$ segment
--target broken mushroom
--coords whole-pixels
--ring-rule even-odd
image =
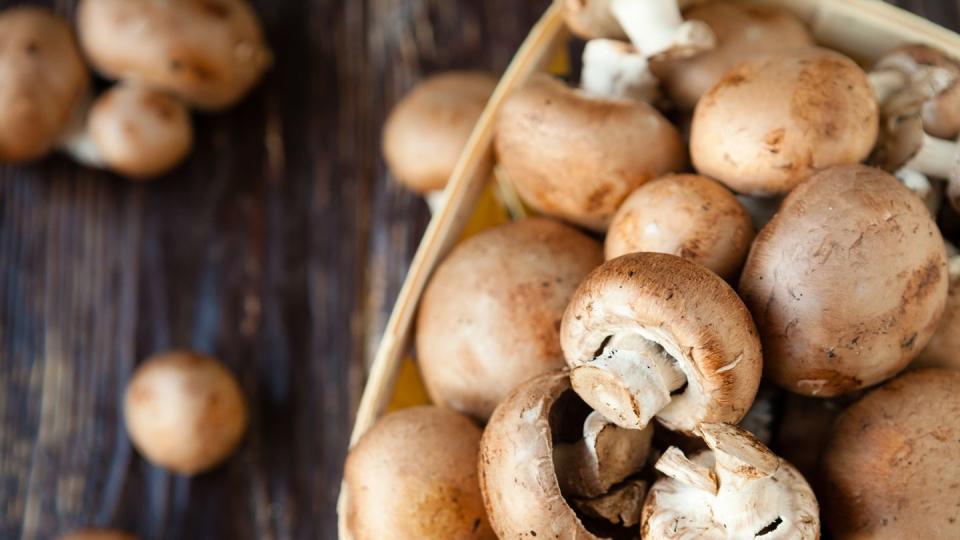
[[[820,535],[818,503],[809,484],[794,467],[777,456],[747,432],[731,424],[702,424],[700,430],[709,450],[688,458],[676,447],[669,448],[655,465],[665,476],[653,485],[644,504],[642,519],[642,538],[651,540],[693,538],[725,539],[818,540]]]
[[[23,6],[0,11],[0,162],[19,162],[38,158],[52,150],[78,110],[83,104],[89,86],[89,74],[76,43],[75,37],[67,21],[45,8]]]
[[[692,160],[699,173],[718,179],[736,192],[761,196],[787,193],[817,171],[835,165],[860,163],[870,153],[877,138],[878,126],[878,109],[865,73],[850,59],[836,52],[817,47],[795,51],[775,53],[749,60],[732,69],[699,101],[694,114],[690,146]]]
[[[481,431],[467,416],[431,405],[402,409],[384,416],[350,450],[344,469],[344,486],[347,503],[346,524],[354,540],[401,540],[494,539],[484,508],[478,480],[477,463]]]
[[[241,389],[233,375],[216,359],[193,352],[175,351],[153,356],[138,367],[126,389],[124,401],[124,418],[127,431],[134,445],[148,461],[179,474],[192,475],[208,470],[226,459],[239,445],[247,426],[248,416]]]
[[[537,210],[597,230],[605,229],[617,208],[629,193],[647,181],[683,167],[686,158],[683,144],[675,128],[649,104],[639,101],[590,97],[546,75],[536,75],[528,84],[507,98],[499,114],[496,135],[496,150],[500,163],[524,200]]]
[[[487,230],[463,242],[439,265],[424,293],[416,325],[416,351],[426,387],[433,402],[465,413],[479,420],[485,420],[501,400],[517,385],[541,373],[564,366],[559,337],[560,320],[564,309],[581,280],[602,261],[602,252],[598,243],[572,228],[551,220],[538,218],[518,221]]]
[[[655,417],[668,429],[692,433],[701,422],[738,422],[751,406],[759,385],[761,370],[760,343],[748,310],[727,283],[706,268],[673,255],[653,253],[634,253],[608,261],[589,275],[574,294],[564,314],[560,335],[574,390],[589,405],[622,428],[642,429]]]
[[[958,370],[925,369],[908,372],[872,391],[841,414],[835,424],[822,461],[824,519],[833,537],[838,540],[869,538],[878,540],[911,538],[941,540],[960,538],[960,505],[957,498],[957,487],[960,482],[960,378]]]
[[[717,182],[699,175],[682,174],[666,176],[643,185],[631,194],[619,208],[612,221],[605,240],[605,257],[609,260],[627,253],[642,252],[653,252],[674,254],[702,265],[726,279],[733,277],[743,264],[755,233],[749,214],[729,191]]]
[[[911,366],[920,367],[938,367],[956,369],[960,369],[960,256],[952,246],[948,246],[949,261],[948,270],[950,280],[948,297],[944,314],[936,331],[917,359]]]
[[[741,277],[739,290],[756,321],[763,343],[765,376],[791,391],[807,395],[827,397],[855,391],[892,377],[918,355],[934,333],[943,311],[947,293],[946,259],[942,236],[922,202],[892,176],[878,169],[858,165],[834,167],[821,172],[788,194],[775,218],[757,235]]]

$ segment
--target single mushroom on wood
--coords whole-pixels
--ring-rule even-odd
[[[749,312],[729,285],[706,268],[673,255],[653,253],[633,253],[609,261],[591,273],[578,288],[564,314],[560,334],[573,388],[590,406],[621,427],[641,430],[655,417],[668,429],[692,433],[701,422],[738,422],[752,404],[759,385],[761,368],[760,342]]]
[[[819,509],[814,493],[804,478],[794,467],[777,456],[747,432],[731,424],[702,424],[699,429],[709,449],[688,458],[676,447],[669,448],[655,465],[665,476],[653,485],[644,504],[642,519],[642,538],[652,540],[700,538],[739,540],[749,538],[776,540],[816,540],[820,537]]]

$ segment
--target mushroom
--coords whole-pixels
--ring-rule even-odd
[[[819,509],[814,493],[804,478],[794,467],[777,456],[746,431],[730,424],[702,424],[700,430],[710,450],[688,458],[676,447],[668,448],[655,467],[666,476],[653,485],[644,504],[642,519],[642,538],[651,540],[689,538],[731,539],[760,538],[774,540],[816,540],[820,537]]]
[[[833,167],[819,173],[790,193],[771,222],[758,234],[743,270],[738,290],[757,322],[763,344],[765,376],[787,389],[805,395],[827,397],[850,392],[884,381],[906,367],[930,339],[943,312],[947,293],[946,255],[940,233],[923,203],[893,177],[878,169],[858,165]]]
[[[215,359],[195,352],[173,351],[153,356],[138,367],[126,389],[124,401],[124,418],[127,431],[134,445],[148,461],[179,474],[194,475],[212,468],[232,454],[240,443],[247,426],[248,415],[240,387],[234,376]]]
[[[647,59],[636,50],[631,44],[621,41],[609,39],[595,39],[587,42],[584,48],[582,60],[581,87],[585,93],[600,97],[630,99],[653,103],[660,99],[659,81],[651,72]]]
[[[586,500],[562,488],[571,484],[562,478],[577,468],[556,454],[586,443],[590,430],[583,427],[595,422],[606,424],[572,392],[567,372],[556,371],[541,375],[517,387],[497,408],[486,427],[480,446],[480,482],[491,525],[499,538],[559,538],[594,539],[611,536],[608,532],[637,522],[638,499],[642,498],[645,484],[634,477],[614,486],[608,493]],[[641,466],[649,450],[650,433],[604,426],[614,438],[622,438],[619,452],[609,454],[613,459],[600,463],[600,468],[609,467],[621,471],[617,476],[628,474],[632,468]]]
[[[346,524],[354,540],[404,540],[417,538],[426,540],[469,539],[495,539],[485,512],[478,479],[477,461],[482,431],[467,417],[450,410],[431,406],[421,406],[398,410],[383,417],[350,449],[344,468],[344,487],[346,495]]]
[[[116,530],[97,529],[85,529],[59,536],[57,540],[137,540],[135,536]]]
[[[618,209],[608,230],[605,242],[605,256],[607,260],[635,252],[653,252],[674,254],[702,265],[726,279],[731,279],[743,264],[755,233],[749,215],[732,194],[716,181],[698,175],[683,174],[666,176],[643,185],[633,192]]]
[[[760,343],[749,312],[728,284],[706,268],[672,255],[653,253],[633,253],[608,261],[589,275],[574,294],[564,314],[560,331],[561,344],[569,368],[572,387],[586,403],[622,428],[644,429],[655,415],[666,428],[691,434],[701,422],[737,422],[746,414],[757,392],[761,371]]]
[[[467,71],[452,71],[435,75],[420,82],[392,108],[384,126],[382,141],[384,156],[393,175],[406,187],[420,193],[426,193],[442,189],[446,184],[472,131],[497,83],[497,79],[488,73]]]
[[[559,337],[560,318],[577,285],[591,270],[602,263],[602,252],[598,243],[570,227],[550,220],[537,218],[518,221],[486,230],[460,243],[438,267],[424,293],[416,324],[416,351],[425,385],[433,402],[465,413],[479,420],[486,420],[500,401],[517,385],[539,374],[564,366]]]
[[[727,2],[708,2],[693,7],[684,14],[688,20],[700,21],[712,29],[716,36],[717,43],[715,48],[692,58],[681,59],[669,58],[655,60],[651,67],[654,74],[661,79],[672,101],[681,109],[692,110],[701,97],[715,85],[735,65],[759,54],[808,47],[814,44],[813,38],[804,23],[789,11],[775,6],[756,6]]]
[[[822,461],[822,496],[825,523],[836,540],[868,538],[879,540],[912,538],[923,539],[960,539],[960,506],[957,495],[960,476],[960,371],[927,369],[909,372],[872,391],[841,414],[835,424]]]
[[[947,250],[950,257],[948,267],[948,272],[950,281],[948,297],[944,314],[936,331],[931,339],[912,366],[921,367],[938,367],[956,369],[960,369],[960,255],[953,246],[948,245]]]
[[[920,113],[925,131],[935,137],[954,140],[960,133],[960,63],[935,48],[917,44],[897,48],[883,56],[875,65],[871,73],[871,80],[878,74],[888,74],[887,78],[894,79],[898,73],[903,83],[900,88],[908,86],[924,95]],[[882,92],[879,97],[882,104],[884,101]]]
[[[0,162],[20,162],[38,158],[51,151],[79,108],[83,103],[89,86],[89,75],[68,22],[47,9],[33,6],[23,6],[8,9],[0,13]]]
[[[496,150],[501,165],[525,202],[542,213],[559,217],[596,230],[605,229],[617,208],[630,192],[647,181],[683,167],[685,163],[684,145],[676,130],[656,109],[645,102],[589,97],[546,75],[536,75],[529,83],[506,99],[500,112],[496,130]]]
[[[820,48],[810,48],[796,51],[774,53],[746,61],[734,68],[700,100],[695,110],[691,138],[691,156],[699,173],[718,179],[734,190],[748,195],[763,196],[787,193],[819,170],[835,165],[859,163],[868,156],[877,138],[878,126],[877,105],[865,74],[852,60],[838,53]]]
[[[77,160],[90,166],[107,168],[131,178],[146,179],[166,172],[184,159],[192,146],[193,132],[189,113],[181,102],[165,94],[148,89],[136,83],[120,83],[106,92],[93,102],[82,130],[65,138],[61,144],[66,151]]]
[[[246,0],[82,0],[78,5],[77,22],[80,41],[87,58],[100,73],[111,79],[135,80],[147,87],[174,95],[193,107],[205,110],[221,110],[239,101],[259,79],[272,60],[256,15]]]

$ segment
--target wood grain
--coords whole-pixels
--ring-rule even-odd
[[[421,0],[307,1],[255,0],[276,55],[276,65],[253,95],[227,114],[195,117],[199,141],[189,161],[169,176],[144,186],[78,167],[57,156],[29,166],[0,167],[0,539],[47,539],[78,526],[116,526],[146,539],[289,539],[336,538],[335,504],[343,457],[366,365],[428,217],[425,204],[392,183],[379,156],[379,134],[387,108],[424,74],[451,68],[502,69],[548,0]],[[120,420],[122,389],[136,363],[154,351],[184,346],[215,354],[237,373],[251,402],[253,428],[242,450],[222,468],[191,480],[171,476],[146,464],[129,445]],[[956,1],[902,0],[900,4],[956,30],[960,22]],[[43,2],[70,16],[75,2]],[[0,8],[20,2],[0,0]]]

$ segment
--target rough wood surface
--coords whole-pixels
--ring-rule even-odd
[[[361,0],[255,0],[278,62],[258,90],[228,114],[196,117],[198,144],[189,161],[172,174],[149,185],[138,185],[80,168],[57,156],[31,166],[0,167],[0,539],[47,539],[72,528],[91,525],[120,527],[148,539],[288,539],[336,538],[335,503],[343,457],[367,358],[376,342],[428,215],[424,203],[391,184],[379,155],[379,132],[387,107],[424,74],[457,66],[502,70],[547,0]],[[253,427],[242,451],[221,468],[192,480],[171,476],[144,463],[130,447],[120,420],[120,393],[135,364],[154,351],[184,346],[212,353],[237,372],[252,404]],[[953,29],[960,24],[957,1],[903,0],[900,4]],[[43,2],[70,16],[74,1]],[[20,2],[0,0],[0,9]]]

